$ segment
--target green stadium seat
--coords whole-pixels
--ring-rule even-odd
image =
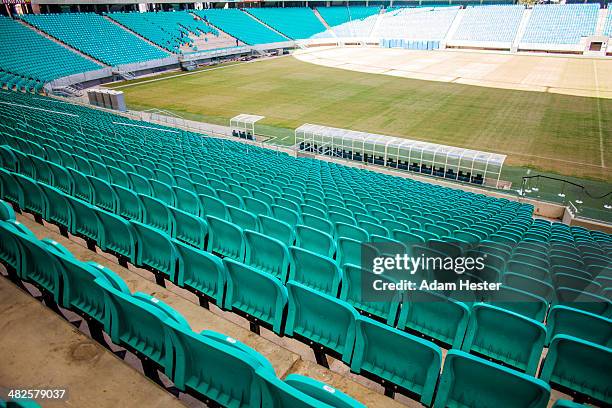
[[[550,395],[550,388],[547,384],[540,380],[519,372],[468,354],[458,350],[451,350],[446,355],[443,370],[434,404],[434,408],[457,407],[471,407],[476,408],[503,407],[546,408]]]
[[[211,216],[206,217],[209,228],[209,234],[207,244],[206,251],[230,258],[240,262],[244,262],[245,252],[245,245],[244,233],[242,229],[234,224],[219,218]]]
[[[463,303],[434,292],[415,290],[406,294],[408,299],[404,300],[397,326],[399,329],[413,331],[429,337],[454,348],[460,348],[467,328],[470,315],[470,309]]]
[[[25,234],[13,234],[20,248],[21,260],[21,271],[20,278],[25,281],[32,283],[38,288],[46,293],[55,304],[59,303],[61,298],[61,285],[63,268],[60,262],[49,254],[51,244],[49,240],[44,240],[40,241],[33,236],[29,236]]]
[[[359,402],[340,391],[322,382],[313,379],[309,377],[297,374],[290,374],[285,378],[285,383],[311,397],[313,397],[319,401],[332,407],[339,408],[365,408],[365,406]]]
[[[349,238],[361,242],[367,242],[369,239],[369,235],[367,231],[362,228],[355,226],[355,225],[339,222],[335,224],[335,234],[336,238]]]
[[[205,248],[206,238],[208,234],[208,226],[205,220],[190,213],[171,207],[169,207],[174,227],[173,234],[173,238],[202,250]]]
[[[243,197],[244,203],[244,208],[254,214],[259,215],[263,215],[267,216],[271,214],[271,210],[269,204],[263,201],[256,198],[250,197]]]
[[[71,214],[71,223],[69,228],[69,232],[74,235],[91,241],[99,243],[101,235],[101,229],[95,207],[85,201],[67,195],[66,198],[67,199]]]
[[[351,371],[368,377],[372,377],[378,382],[383,384],[387,390],[392,392],[397,391],[411,395],[416,395],[419,402],[426,406],[431,406],[442,362],[442,351],[434,344],[362,316],[357,321],[357,334],[354,353],[351,364]]]
[[[216,193],[219,199],[224,202],[228,206],[232,206],[240,208],[244,208],[244,203],[241,197],[235,193],[221,189],[217,189]]]
[[[493,291],[488,294],[487,301],[493,305],[522,315],[539,322],[543,322],[548,308],[548,302],[539,296],[509,286],[501,285],[497,291]]]
[[[258,215],[259,227],[259,231],[265,235],[278,240],[288,246],[293,245],[295,241],[295,235],[294,228],[290,225],[283,221],[278,220],[274,218],[262,215]]]
[[[404,231],[394,230],[391,235],[392,238],[407,245],[424,244],[426,239],[418,235],[411,232]]]
[[[92,204],[110,212],[116,213],[119,205],[118,202],[118,198],[110,184],[106,181],[93,176],[86,176],[91,186],[93,195],[92,198]]]
[[[53,176],[47,164],[48,162],[40,157],[34,155],[30,155],[29,157],[36,170],[36,180],[42,183],[49,185],[53,185]]]
[[[178,286],[192,289],[202,299],[211,300],[222,308],[224,301],[224,293],[227,277],[227,273],[223,264],[220,258],[209,253],[182,243],[174,241],[174,245],[179,257],[177,280]]]
[[[20,194],[21,201],[18,204],[20,208],[33,214],[38,217],[42,217],[45,212],[46,204],[46,198],[43,194],[41,189],[35,180],[20,174],[14,173],[13,176],[14,183],[18,183],[21,188],[22,194]]]
[[[343,269],[340,299],[347,302],[367,316],[385,322],[391,326],[395,326],[400,304],[402,299],[400,292],[392,293],[388,291],[377,293],[377,296],[383,296],[385,297],[377,301],[368,300],[364,295],[366,292],[365,287],[376,280],[380,280],[387,283],[394,282],[392,279],[384,275],[377,275],[365,269],[363,269],[355,265],[347,264]]]
[[[68,202],[67,196],[59,190],[44,184],[38,184],[44,196],[45,206],[44,212],[42,216],[44,220],[60,227],[63,234],[66,235],[68,229],[71,225],[72,215]]]
[[[612,320],[607,318],[578,309],[561,305],[556,305],[551,308],[547,317],[547,330],[546,345],[549,345],[555,335],[561,334],[571,336],[607,347],[612,347]]]
[[[313,228],[302,225],[298,225],[295,229],[296,237],[296,246],[326,257],[333,258],[336,252],[335,243],[331,235]]]
[[[176,282],[177,263],[179,258],[175,247],[169,236],[165,232],[135,221],[131,221],[130,224],[133,228],[136,241],[136,256],[135,265],[151,269],[161,273],[167,277],[172,281]]]
[[[201,214],[204,216],[212,216],[218,218],[222,220],[229,220],[229,215],[226,204],[218,198],[212,196],[200,194],[199,197],[201,205]]]
[[[130,188],[130,183],[129,178],[126,172],[119,168],[112,166],[108,166],[109,180],[111,184],[117,185],[127,189]]]
[[[289,279],[297,282],[318,291],[334,297],[338,295],[340,284],[342,280],[342,273],[333,259],[315,253],[299,247],[290,247],[289,250],[291,262],[290,261]]]
[[[72,179],[72,184],[74,187],[72,194],[75,197],[89,203],[93,203],[93,193],[91,185],[86,175],[77,170],[72,168],[68,168],[68,170]]]
[[[175,205],[176,198],[173,191],[171,186],[163,182],[154,179],[150,179],[149,182],[152,192],[152,196],[165,204],[171,206]]]
[[[148,179],[136,173],[129,172],[127,173],[129,178],[132,190],[138,194],[147,195],[152,195],[152,189]]]
[[[348,364],[350,361],[354,345],[356,330],[356,322],[359,316],[355,309],[347,303],[309,288],[296,282],[291,281],[286,284],[289,295],[288,312],[285,333],[289,336],[301,336],[334,352],[339,356],[341,360]]]
[[[606,405],[610,404],[612,392],[612,383],[611,379],[612,367],[612,350],[608,347],[603,346],[570,336],[559,334],[552,339],[540,373],[540,378],[554,387],[560,386],[562,390],[569,390],[588,397]]]
[[[117,199],[117,207],[115,213],[127,219],[139,221],[143,220],[143,210],[142,203],[137,194],[130,189],[118,185],[110,184],[113,190]]]
[[[273,217],[280,221],[282,221],[288,224],[292,227],[294,227],[301,222],[301,218],[299,214],[295,211],[278,205],[271,205],[271,209]]]
[[[73,180],[69,171],[64,167],[52,162],[47,162],[47,165],[52,175],[52,179],[53,181],[51,185],[56,188],[67,194],[72,194],[74,189]]]
[[[263,272],[270,273],[282,282],[286,282],[289,266],[289,253],[286,245],[276,239],[255,231],[247,230],[244,233],[246,245],[246,252],[245,263]]]
[[[275,333],[282,335],[283,314],[287,303],[287,290],[280,281],[273,276],[248,265],[227,258],[223,260],[228,274],[225,308],[232,310],[237,310],[248,316],[250,320],[256,324],[263,324],[272,329]]]
[[[554,286],[546,282],[526,275],[509,272],[503,273],[503,283],[508,286],[514,288],[533,294],[542,298],[549,302],[553,299],[555,292]]]
[[[586,278],[565,273],[554,273],[552,281],[556,288],[564,287],[596,294],[600,294],[602,290],[601,285],[589,278]]]
[[[506,267],[506,271],[515,273],[520,274],[544,281],[550,281],[550,277],[548,269],[535,265],[512,260],[507,263]]]
[[[344,267],[346,264],[350,264],[362,267],[367,267],[362,264],[362,249],[369,252],[367,254],[363,254],[363,259],[372,259],[378,255],[377,249],[369,245],[349,238],[341,238],[338,240],[337,253],[337,261],[340,267]]]
[[[1,201],[0,202],[0,221],[16,220],[15,219],[15,213],[11,205],[5,202]]]
[[[563,305],[579,309],[608,318],[612,317],[612,302],[604,297],[587,292],[565,287],[556,288],[556,297],[552,304],[555,305]]]
[[[230,220],[235,224],[239,226],[244,229],[254,230],[258,230],[258,225],[257,216],[249,211],[241,209],[237,207],[227,205],[227,207],[229,214]]]
[[[325,217],[321,217],[316,215],[308,214],[302,214],[302,225],[318,230],[327,234],[333,237],[334,231],[334,227]]]
[[[98,229],[100,237],[98,242],[100,247],[103,251],[110,252],[134,264],[136,260],[136,237],[134,233],[134,229],[130,222],[116,215],[97,208],[96,213],[99,224]]]
[[[172,186],[173,192],[176,198],[176,208],[196,216],[198,216],[201,214],[200,205],[200,201],[196,193],[192,191],[176,186]]]
[[[159,199],[140,194],[138,196],[141,202],[143,213],[142,222],[147,225],[165,232],[170,235],[172,234],[175,228],[173,218],[168,205]]]
[[[560,399],[556,400],[552,407],[553,408],[587,408],[587,405],[585,405],[572,401]]]
[[[461,349],[466,352],[478,354],[516,368],[530,375],[535,375],[539,362],[546,336],[546,329],[543,324],[515,313],[488,304],[478,303],[473,305],[467,330]]]

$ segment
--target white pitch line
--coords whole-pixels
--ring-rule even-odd
[[[595,85],[597,106],[598,120],[599,130],[600,152],[601,167],[606,168],[604,156],[604,146],[603,137],[602,118],[601,107],[600,92],[596,60],[593,60],[593,64]]]

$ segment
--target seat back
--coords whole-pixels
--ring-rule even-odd
[[[227,277],[227,272],[220,258],[211,254],[182,243],[173,241],[179,257],[177,281],[178,286],[183,287],[187,286],[200,292],[213,299],[217,305],[223,305],[224,294]]]
[[[212,216],[207,216],[206,218],[209,228],[209,235],[206,248],[207,251],[242,262],[244,261],[245,253],[245,246],[244,233],[242,229],[234,224],[219,218]]]
[[[116,215],[97,208],[96,213],[98,221],[98,230],[100,234],[99,244],[101,249],[124,257],[130,262],[134,263],[136,260],[136,238],[133,227],[130,222]]]
[[[178,240],[203,250],[205,247],[206,240],[208,233],[208,225],[204,219],[192,214],[173,207],[169,207],[174,227],[174,233],[173,237]]]
[[[131,221],[130,224],[135,232],[136,246],[137,250],[136,257],[136,265],[152,268],[168,276],[171,281],[176,282],[175,277],[177,270],[178,254],[173,243],[168,235],[162,231],[136,221]]]
[[[571,336],[607,347],[612,347],[612,320],[608,318],[570,307],[561,305],[556,305],[551,308],[547,317],[547,330],[546,345],[549,345],[552,340],[556,335],[561,334]]]
[[[298,225],[295,229],[296,235],[296,246],[310,251],[323,256],[333,258],[336,252],[335,243],[331,235],[313,228],[302,225]]]
[[[155,198],[145,195],[139,194],[139,198],[142,204],[143,214],[143,223],[155,228],[163,231],[170,235],[173,235],[174,228],[173,219],[170,212],[169,207],[167,204]]]
[[[294,247],[290,247],[289,250],[291,260],[290,264],[289,279],[300,283],[313,289],[327,294],[331,296],[337,297],[342,277],[341,271],[334,260],[328,257],[320,255],[302,248]]]
[[[287,223],[264,215],[259,215],[258,218],[260,232],[270,237],[278,240],[288,246],[293,245],[295,240],[295,235],[294,228]]]
[[[289,253],[286,245],[276,239],[254,231],[246,230],[244,234],[246,245],[246,252],[245,263],[254,267],[261,271],[269,273],[280,279],[282,283],[286,282],[289,264]]]

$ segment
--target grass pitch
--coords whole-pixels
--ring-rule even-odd
[[[226,125],[230,117],[240,113],[264,115],[266,119],[261,122],[271,134],[291,134],[294,128],[305,122],[371,132],[507,154],[509,165],[534,168],[563,175],[593,178],[609,182],[612,178],[607,167],[612,160],[612,100],[546,93],[498,89],[466,85],[408,79],[336,69],[302,62],[290,56],[237,65],[174,77],[168,76],[161,80],[116,84],[125,92],[128,108],[135,110],[151,108],[165,109],[190,119]],[[290,137],[284,143],[294,143]]]

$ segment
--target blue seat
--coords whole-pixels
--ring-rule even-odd
[[[258,215],[259,231],[260,232],[283,243],[287,246],[293,245],[295,241],[295,232],[293,227],[285,222],[263,215]]]

